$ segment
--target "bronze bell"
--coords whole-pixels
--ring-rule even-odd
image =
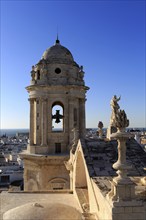
[[[55,122],[56,123],[60,123],[61,121],[59,120],[63,118],[62,114],[61,116],[60,114],[60,110],[56,110],[56,114],[54,115],[52,115],[52,119],[56,119]]]
[[[60,123],[61,122],[59,118],[56,118],[55,124],[56,123]]]

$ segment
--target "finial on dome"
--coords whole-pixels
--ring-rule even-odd
[[[58,31],[57,34],[56,44],[60,44],[60,42],[58,38]]]

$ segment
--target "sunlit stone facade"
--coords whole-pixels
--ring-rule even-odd
[[[74,60],[70,51],[60,44],[59,40],[57,38],[55,45],[46,50],[43,55],[41,60],[34,66],[32,66],[31,75],[31,84],[26,88],[29,94],[30,110],[30,142],[27,150],[27,154],[23,156],[25,165],[24,180],[24,184],[25,190],[45,190],[59,188],[69,188],[69,174],[64,165],[64,161],[68,159],[70,151],[79,138],[84,138],[85,134],[85,108],[86,92],[89,88],[85,86],[84,79],[84,74],[83,67],[78,65]]]

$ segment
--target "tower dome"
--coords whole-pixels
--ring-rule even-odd
[[[72,216],[72,219],[76,220],[80,220],[81,218],[81,214],[79,210],[72,206],[66,205],[67,204],[55,203],[50,203],[46,201],[45,202],[41,201],[40,203],[27,203],[25,204],[12,209],[4,213],[3,218],[5,220],[9,220],[11,219],[16,220],[20,219],[23,220],[42,220],[53,219],[62,220],[62,219],[66,220],[70,219],[70,216]],[[57,209],[57,213],[56,211]]]
[[[45,51],[43,54],[42,59],[46,60],[47,61],[53,62],[54,61],[63,63],[64,62],[74,62],[73,56],[72,55],[70,51],[65,47],[61,45],[59,40],[57,38],[55,45],[54,45],[46,50]]]

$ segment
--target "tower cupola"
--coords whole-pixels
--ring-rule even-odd
[[[36,161],[40,173],[43,157],[46,162],[48,167],[51,162],[51,166],[57,164],[62,166],[62,171],[58,170],[56,174],[57,178],[61,177],[65,174],[67,180],[60,180],[66,182],[68,182],[69,178],[64,163],[64,156],[69,157],[70,149],[73,153],[75,151],[75,147],[79,138],[85,138],[85,110],[86,92],[89,88],[85,86],[83,66],[79,66],[75,61],[70,51],[66,47],[62,46],[57,37],[56,43],[45,51],[40,61],[36,65],[32,66],[31,75],[31,84],[26,88],[29,94],[30,108],[30,142],[28,148],[28,152],[27,161]],[[46,156],[52,159],[47,162]],[[69,183],[64,183],[65,189]],[[30,168],[26,164],[26,170]],[[26,190],[29,186],[26,182]],[[54,174],[51,173],[53,179]]]
[[[75,62],[73,57],[70,51],[59,43],[58,44],[59,40],[55,40],[58,42],[56,44],[49,48],[44,52],[41,60],[34,66],[32,66],[31,77],[31,85],[42,85],[46,84],[51,85],[74,85],[83,86],[84,84],[84,75],[83,66],[79,67],[79,65]]]

